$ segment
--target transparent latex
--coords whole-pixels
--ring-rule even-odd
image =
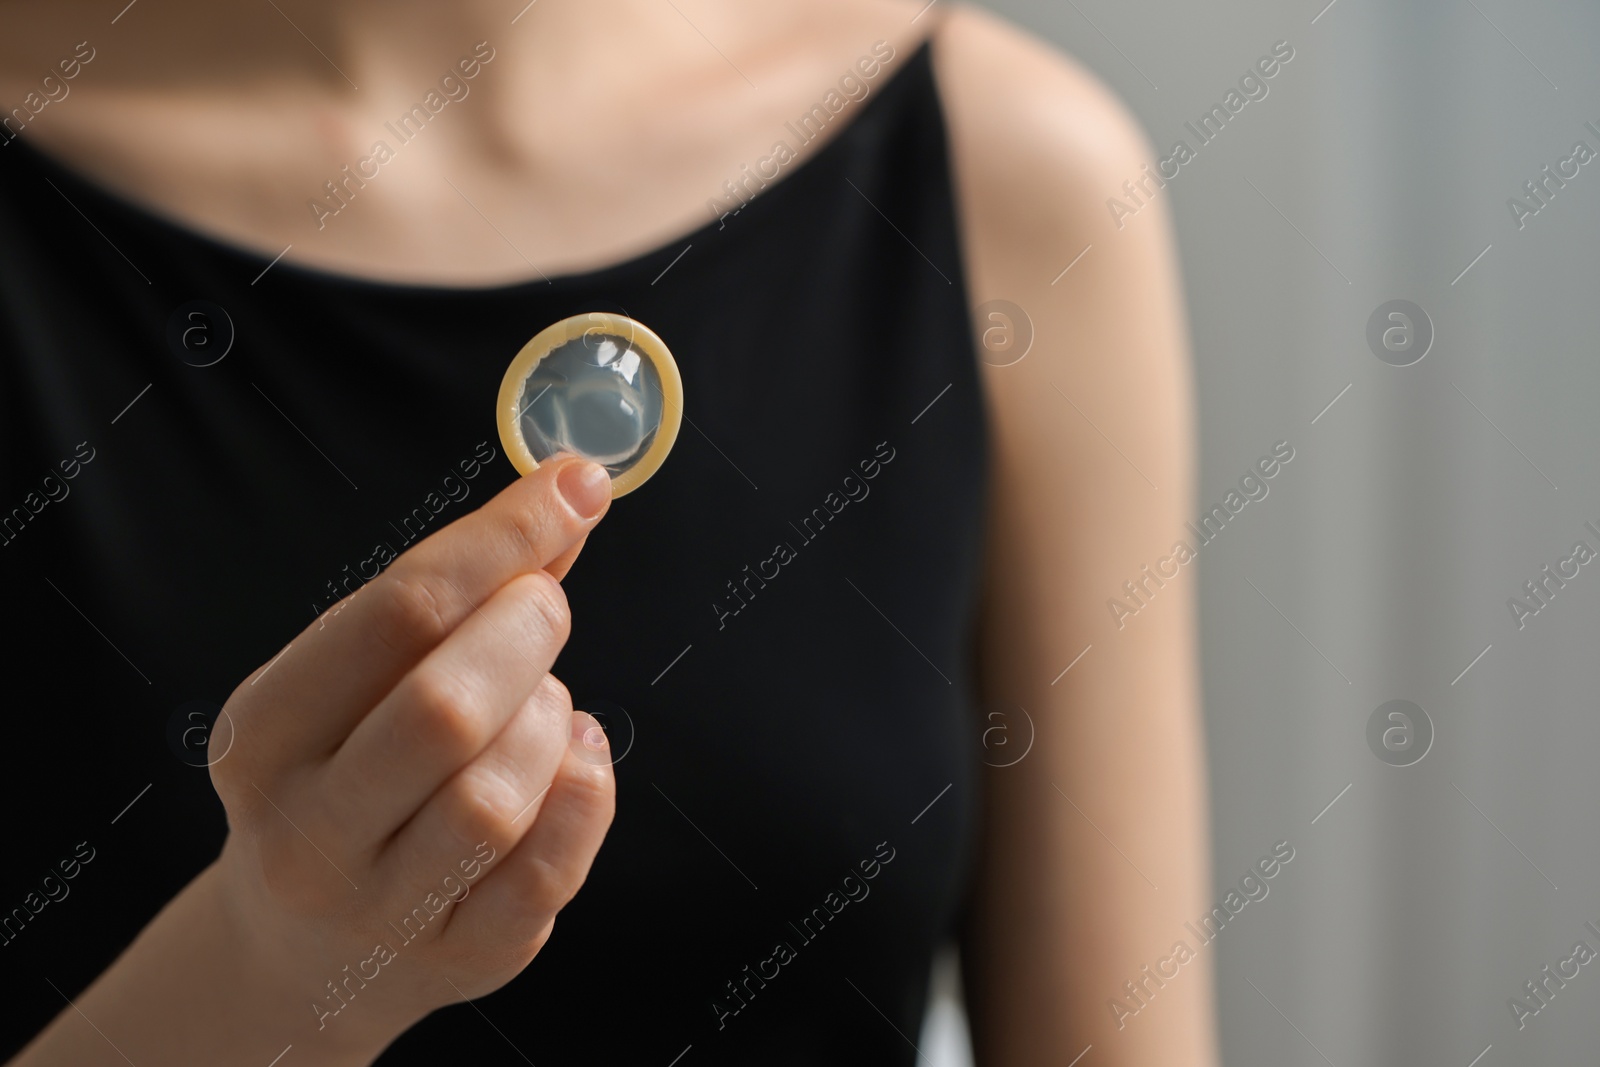
[[[662,424],[663,385],[652,361],[622,336],[597,330],[559,345],[537,362],[525,380],[518,406],[521,434],[534,459],[541,463],[558,452],[567,451],[603,465],[614,478],[630,469],[647,453]]]

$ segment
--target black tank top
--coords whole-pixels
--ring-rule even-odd
[[[0,148],[0,556],[10,615],[1,809],[7,826],[0,904],[0,964],[7,976],[0,1056],[10,1056],[107,967],[157,911],[218,854],[226,827],[196,740],[231,689],[394,553],[474,508],[516,477],[494,433],[495,392],[510,357],[543,325],[586,310],[620,310],[657,330],[682,366],[687,417],[673,454],[651,482],[613,506],[566,582],[575,624],[554,672],[607,723],[617,760],[617,818],[585,885],[532,965],[495,995],[438,1011],[392,1045],[380,1064],[913,1064],[932,953],[956,928],[974,853],[979,735],[970,686],[987,449],[941,109],[926,43],[898,71],[836,117],[846,127],[738,211],[643,256],[588,273],[471,289],[380,283],[302,267],[217,241],[106,192],[16,140]],[[184,976],[166,979],[180,1026]]]

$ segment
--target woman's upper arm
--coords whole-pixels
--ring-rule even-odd
[[[1197,574],[1172,555],[1192,511],[1194,448],[1186,328],[1165,191],[1144,175],[1154,160],[1136,124],[1104,88],[1058,55],[985,14],[957,8],[937,34],[935,63],[950,132],[967,277],[979,336],[1008,324],[985,316],[985,303],[1004,299],[1022,310],[1033,344],[1019,363],[981,366],[990,426],[991,482],[979,655],[984,711],[1004,713],[1011,737],[1038,736],[1026,759],[987,771],[981,870],[967,946],[967,976],[975,1039],[984,1066],[1057,1061],[1095,1043],[1099,1063],[1212,1062],[1211,987],[1204,950],[1132,1018],[1110,1005],[1141,972],[1191,937],[1182,924],[1206,911],[1209,873],[1194,615]],[[1106,207],[1112,195],[1133,206],[1122,182],[1140,182],[1137,211],[1118,228]],[[1141,606],[1136,615],[1112,612],[1110,599]],[[1144,566],[1162,566],[1173,577],[1146,579]],[[1136,602],[1123,585],[1143,585]]]

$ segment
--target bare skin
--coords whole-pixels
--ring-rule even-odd
[[[1186,569],[1119,630],[1104,603],[1171,546],[1193,505],[1192,415],[1182,303],[1163,193],[1116,231],[1103,203],[1152,158],[1136,125],[1094,79],[1052,51],[978,11],[894,0],[674,0],[435,4],[324,0],[232,5],[139,2],[112,25],[100,6],[60,4],[13,13],[0,44],[0,106],[13,107],[82,40],[96,55],[21,134],[37,147],[123,196],[226,241],[311,267],[387,280],[470,287],[593,268],[654,249],[709,220],[705,202],[880,39],[896,50],[888,77],[929,31],[950,132],[971,301],[1004,298],[1026,309],[1037,336],[1022,363],[982,367],[994,446],[980,657],[984,707],[1026,707],[1039,731],[1034,750],[1018,764],[989,771],[982,869],[963,951],[975,1042],[981,1067],[1066,1063],[1091,1043],[1098,1065],[1215,1064],[1210,964],[1203,951],[1120,1029],[1106,1003],[1163,956],[1210,905],[1194,615],[1196,577]],[[496,989],[533,959],[559,906],[576,891],[609,821],[612,788],[605,760],[569,737],[570,706],[548,668],[566,635],[559,577],[590,526],[560,500],[550,464],[399,559],[319,633],[307,632],[255,687],[244,680],[228,711],[267,734],[260,750],[216,765],[232,832],[222,858],[183,892],[76,1004],[136,1062],[263,1064],[293,1039],[299,1063],[361,1064],[437,1005]],[[317,1029],[302,993],[327,979],[314,965],[366,957],[336,899],[349,878],[371,892],[427,894],[436,869],[470,859],[479,840],[495,850],[438,940],[417,944],[417,985],[373,992],[370,1012]],[[456,99],[336,216],[319,221],[306,206],[404,112],[482,42],[492,54]],[[123,1062],[81,1016],[67,1010],[14,1065]],[[344,875],[275,834],[267,797],[300,820],[354,826],[338,842]],[[325,733],[273,735],[266,708],[307,699],[328,701]],[[362,774],[373,760],[403,760],[448,789],[400,794]],[[382,724],[416,720],[445,743],[398,745]],[[181,1010],[153,976],[190,975]],[[514,656],[471,605],[523,637]],[[412,580],[433,591],[437,617],[404,598]]]

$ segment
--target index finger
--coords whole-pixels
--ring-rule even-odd
[[[369,582],[291,642],[270,674],[261,673],[235,691],[245,716],[257,719],[256,742],[283,751],[324,754],[333,751],[362,717],[400,681],[401,677],[495,592],[514,577],[553,565],[563,570],[588,533],[607,510],[611,497],[609,474],[597,464],[574,457],[558,457],[517,480],[478,509],[443,528],[399,556],[381,576]],[[270,717],[250,714],[255,707],[277,709]]]

